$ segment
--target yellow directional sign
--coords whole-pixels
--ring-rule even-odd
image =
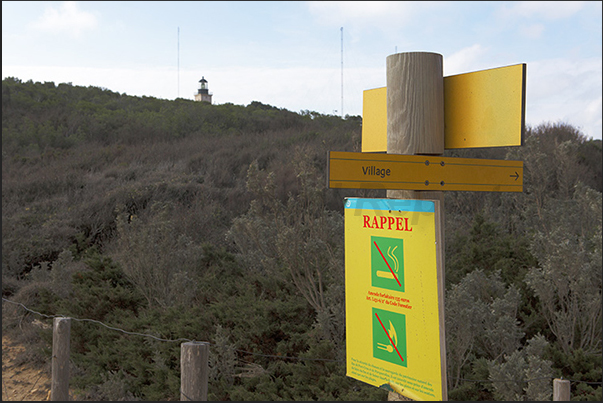
[[[510,146],[522,146],[525,118],[526,64],[519,64],[510,66],[444,77],[444,93],[445,149]],[[383,87],[364,91],[363,104],[362,152],[387,152],[387,88]]]
[[[328,165],[328,187],[333,188],[408,190],[474,191],[523,192],[523,161],[458,158],[435,156],[348,152],[329,151]]]

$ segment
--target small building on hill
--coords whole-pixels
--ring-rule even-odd
[[[199,81],[199,85],[197,94],[195,94],[195,101],[200,101],[207,102],[211,104],[212,102],[212,94],[208,92],[207,80],[205,80],[203,76]]]

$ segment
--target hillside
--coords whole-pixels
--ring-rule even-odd
[[[305,111],[297,113],[256,102],[246,106],[126,96],[103,88],[28,82],[9,77],[2,82],[2,296],[39,313],[99,321],[116,328],[169,340],[184,339],[210,341],[210,400],[385,400],[388,393],[346,377],[343,242],[343,196],[384,197],[383,192],[325,189],[327,151],[360,151],[361,117],[340,117]],[[509,400],[550,396],[552,381],[523,383],[527,379],[562,376],[573,381],[572,396],[601,400],[601,141],[587,140],[577,129],[565,124],[544,123],[527,129],[524,147],[447,151],[448,156],[524,160],[524,193],[446,192],[446,318],[449,394],[451,400]],[[72,384],[91,400],[167,400],[179,398],[179,344],[116,332],[92,322],[74,321],[71,334]],[[52,320],[3,301],[3,332],[32,347],[34,361],[49,362],[51,331],[31,324],[35,320],[50,324]],[[495,381],[515,379],[512,385]]]

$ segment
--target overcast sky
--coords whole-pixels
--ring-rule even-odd
[[[2,76],[37,81],[101,87],[127,95],[193,99],[201,76],[206,79],[215,104],[230,103],[245,105],[256,101],[297,112],[303,110],[342,115],[342,69],[343,73],[343,114],[362,115],[363,90],[386,86],[385,57],[396,52],[428,51],[443,54],[445,76],[523,63],[527,64],[526,124],[534,126],[546,122],[565,122],[578,127],[587,137],[602,138],[602,2],[489,2],[188,2],[104,2],[24,2],[2,1]]]

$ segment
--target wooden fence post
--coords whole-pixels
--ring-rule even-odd
[[[444,151],[444,120],[443,55],[429,52],[406,52],[389,55],[386,59],[387,105],[387,153],[413,155],[421,154],[432,155],[441,155]],[[442,191],[387,190],[387,198],[407,199],[438,200],[440,205],[439,214],[436,218],[436,236],[438,252],[438,288],[440,327],[442,399],[447,401],[446,348],[444,322],[444,196]],[[391,391],[387,400],[400,400],[401,396]]]
[[[69,366],[70,348],[70,336],[71,318],[54,318],[53,323],[52,365],[51,366],[52,375],[51,384],[51,401],[69,401],[69,386],[70,370]]]
[[[181,344],[181,401],[207,401],[208,381],[208,366],[209,344],[204,342],[187,342]]]
[[[570,381],[562,379],[554,379],[553,384],[553,401],[570,401]]]

